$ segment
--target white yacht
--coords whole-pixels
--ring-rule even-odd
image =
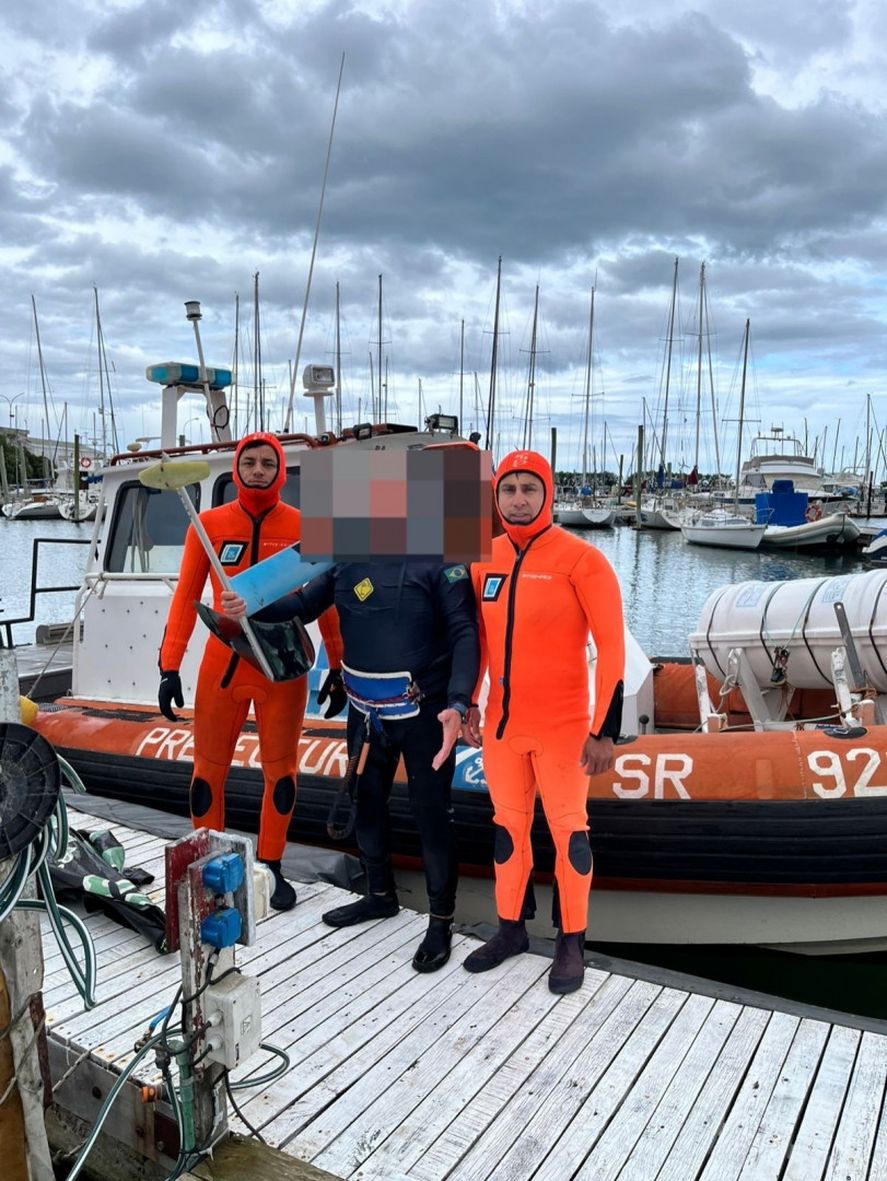
[[[768,434],[756,436],[753,441],[749,458],[742,464],[740,475],[740,494],[750,489],[756,492],[769,490],[774,480],[791,480],[798,491],[816,492],[822,489],[822,472],[817,467],[814,459],[804,454],[804,450],[799,440],[793,436],[785,433],[782,427],[773,426]]]

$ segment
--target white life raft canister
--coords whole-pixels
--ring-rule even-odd
[[[763,689],[773,685],[772,675],[779,648],[787,650],[786,681],[797,688],[823,688],[831,685],[831,652],[843,643],[834,605],[842,601],[864,673],[878,693],[887,693],[887,570],[875,570],[859,574],[777,582],[746,581],[713,591],[705,603],[696,629],[690,636],[690,647],[713,676],[724,680],[730,648],[743,647],[758,683]]]

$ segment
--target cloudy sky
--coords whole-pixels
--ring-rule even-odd
[[[67,403],[69,430],[101,435],[93,284],[97,287],[119,444],[159,432],[159,389],[143,380],[146,364],[197,358],[184,300],[201,299],[206,362],[232,365],[238,293],[241,424],[255,383],[254,275],[259,274],[261,371],[267,422],[280,428],[299,330],[340,61],[345,66],[300,365],[334,361],[336,283],[339,287],[344,423],[370,418],[371,359],[378,394],[378,291],[382,275],[382,361],[390,420],[416,421],[420,383],[425,407],[457,411],[461,386],[465,427],[475,425],[490,386],[497,260],[502,257],[496,451],[525,439],[529,374],[535,362],[533,444],[546,451],[551,426],[558,427],[559,467],[579,464],[592,285],[595,294],[591,437],[613,467],[620,452],[630,455],[639,422],[661,438],[674,259],[680,259],[669,391],[668,459],[678,469],[694,462],[697,389],[703,405],[700,466],[713,469],[711,384],[714,388],[724,471],[735,463],[741,345],[746,318],[752,322],[746,412],[752,433],[778,424],[817,448],[827,467],[851,462],[868,417],[876,433],[887,427],[887,314],[885,253],[887,7],[875,0],[624,0],[618,7],[585,0],[256,0],[33,0],[3,7],[0,85],[0,416],[40,434],[43,411],[31,298],[35,299],[53,418]],[[180,406],[181,428],[193,442],[207,435],[200,401]],[[707,311],[699,323],[699,273],[705,262]],[[297,399],[294,426],[305,428],[305,401]]]

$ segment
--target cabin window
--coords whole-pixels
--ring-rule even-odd
[[[287,468],[287,479],[281,493],[281,499],[286,503],[296,508],[300,508],[300,467]],[[216,482],[213,492],[213,505],[216,506],[236,500],[237,492],[231,473],[227,473]]]
[[[180,567],[189,518],[177,492],[148,488],[134,481],[123,486],[117,496],[109,543],[104,565],[108,572],[132,573],[177,574]],[[199,484],[188,485],[186,490],[193,504],[199,509]]]

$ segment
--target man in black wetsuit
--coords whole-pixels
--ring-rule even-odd
[[[429,904],[429,927],[412,960],[415,970],[426,973],[442,967],[449,959],[457,880],[457,862],[450,790],[455,766],[454,745],[472,698],[480,664],[476,605],[467,567],[416,560],[340,563],[256,617],[263,620],[299,619],[309,623],[333,605],[337,608],[344,650],[343,669],[330,672],[321,691],[320,699],[342,700],[342,687],[349,697],[348,738],[351,755],[365,736],[369,751],[357,783],[355,831],[368,882],[367,896],[323,914],[324,923],[337,928],[397,914],[399,908],[392,868],[388,801],[399,758],[404,756],[410,803],[420,838]],[[235,617],[243,614],[243,601],[228,591],[222,594],[223,610]]]

